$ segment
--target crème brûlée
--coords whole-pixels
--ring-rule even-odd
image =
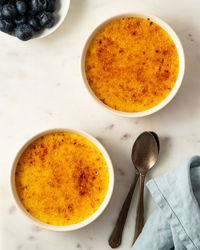
[[[90,43],[87,50],[85,60],[85,70],[88,83],[94,93],[103,103],[116,110],[126,112],[141,112],[153,108],[164,100],[169,94],[175,85],[179,71],[179,58],[177,49],[172,39],[164,29],[148,18],[130,17],[126,17],[112,21],[99,30]]]
[[[24,207],[32,216],[41,221],[48,224],[60,226],[76,224],[90,217],[100,206],[104,200],[108,190],[109,180],[108,166],[100,150],[90,141],[84,137],[75,133],[69,132],[54,132],[41,137],[28,146],[20,158],[16,167],[15,178],[16,189],[19,197]]]

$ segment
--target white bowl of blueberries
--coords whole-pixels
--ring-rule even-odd
[[[44,37],[50,34],[56,30],[61,24],[64,20],[67,14],[69,8],[70,0],[0,0],[0,31],[14,36],[23,41],[27,41],[31,39],[40,38]]]

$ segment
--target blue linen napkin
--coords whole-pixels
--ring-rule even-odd
[[[146,184],[158,206],[149,218],[146,223],[141,234],[140,235],[131,250],[168,250],[172,249],[179,250],[200,250],[200,156],[194,156],[187,161],[184,165],[173,170],[161,176],[151,180]]]

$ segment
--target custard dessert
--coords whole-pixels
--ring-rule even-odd
[[[108,190],[109,178],[108,166],[100,150],[90,141],[84,137],[75,133],[69,132],[54,132],[41,137],[28,146],[20,158],[16,168],[15,179],[16,189],[19,197],[25,209],[35,218],[45,223],[58,226],[72,225],[80,222],[91,216],[100,206],[104,200]]]
[[[85,63],[85,71],[89,86],[96,96],[105,104],[111,108],[119,111],[128,112],[141,112],[153,108],[164,100],[169,94],[175,85],[179,71],[179,58],[177,49],[172,39],[164,29],[149,19],[134,17],[125,17],[113,21],[101,28],[91,41],[86,52]]]

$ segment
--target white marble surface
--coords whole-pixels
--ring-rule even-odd
[[[145,130],[154,130],[161,136],[161,152],[159,161],[148,177],[149,178],[159,175],[175,167],[192,155],[200,153],[200,100],[199,96],[200,90],[200,21],[199,14],[200,4],[199,0],[92,0],[71,0],[70,12],[61,28],[48,38],[24,43],[1,33],[0,38],[0,115],[1,119],[0,126],[0,150],[1,154],[0,161],[1,172],[0,177],[0,250],[73,250],[77,249],[88,250],[102,250],[110,249],[107,242],[108,237],[112,229],[123,200],[127,192],[134,173],[130,158],[130,153],[133,142],[140,133]],[[154,14],[162,18],[172,26],[180,37],[184,47],[186,58],[186,71],[184,80],[181,88],[174,100],[165,108],[159,112],[146,118],[134,119],[119,118],[103,110],[91,98],[85,91],[80,75],[80,67],[79,62],[82,45],[88,34],[103,20],[118,13],[140,11]],[[115,187],[111,202],[104,213],[93,223],[85,228],[73,232],[59,233],[42,230],[32,225],[13,205],[9,189],[9,172],[14,156],[21,145],[30,137],[40,131],[56,127],[70,127],[84,130],[99,138],[110,154],[114,164],[116,178]],[[126,226],[121,249],[129,249],[134,229],[136,194],[134,198]],[[150,214],[155,205],[146,190],[145,199],[146,218]]]

